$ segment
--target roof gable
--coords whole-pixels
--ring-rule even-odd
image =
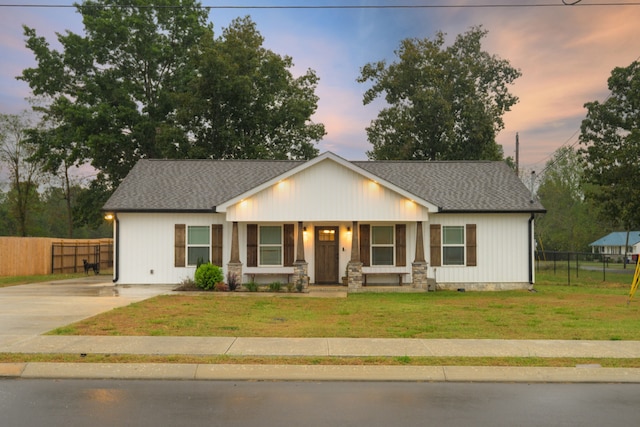
[[[437,207],[425,200],[420,199],[415,195],[375,174],[372,173],[366,169],[360,167],[353,162],[348,161],[330,152],[327,152],[307,162],[301,164],[265,182],[258,186],[223,203],[217,207],[218,211],[223,212],[230,206],[237,203],[245,198],[253,196],[261,191],[297,174],[310,169],[325,161],[332,161],[349,170],[391,190],[428,208],[433,211],[437,210]]]

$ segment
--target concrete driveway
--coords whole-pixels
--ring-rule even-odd
[[[98,314],[103,312],[162,294],[170,293],[173,285],[138,285],[132,286],[122,285],[114,286],[109,275],[97,275],[84,278],[47,282],[0,288],[0,351],[4,342],[12,336],[39,335],[57,328]]]

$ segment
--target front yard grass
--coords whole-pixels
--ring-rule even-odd
[[[92,318],[54,330],[50,334],[69,335],[191,336],[272,337],[317,337],[458,339],[554,339],[577,340],[640,340],[640,303],[636,300],[627,306],[628,286],[623,283],[605,284],[597,283],[580,286],[549,284],[536,285],[536,291],[466,292],[441,291],[421,294],[352,294],[343,299],[290,297],[286,296],[230,297],[221,298],[217,295],[177,295],[161,296],[107,312]]]

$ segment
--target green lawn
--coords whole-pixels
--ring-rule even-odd
[[[0,276],[0,288],[4,287],[20,285],[25,284],[36,283],[59,280],[63,280],[82,277],[86,274],[82,273],[75,273],[71,274],[38,275],[18,276]]]
[[[519,291],[489,292],[464,292],[442,291],[420,294],[352,294],[345,298],[329,299],[325,298],[271,297],[221,297],[215,293],[208,295],[177,295],[161,296],[102,314],[93,318],[55,330],[52,334],[71,335],[197,336],[290,337],[452,338],[517,339],[640,340],[640,301],[627,304],[629,284],[623,282],[609,283],[583,278],[583,284],[569,286],[553,283],[562,277],[544,274],[538,276],[537,292]],[[630,276],[620,278],[631,282]]]

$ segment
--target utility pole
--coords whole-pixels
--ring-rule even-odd
[[[519,176],[519,136],[517,132],[516,135],[516,144],[515,157],[516,175]]]

